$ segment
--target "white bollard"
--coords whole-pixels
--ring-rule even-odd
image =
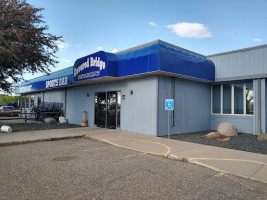
[[[62,123],[66,124],[67,122],[68,124],[68,119],[67,118],[63,118],[61,122]]]
[[[10,132],[8,133],[12,132],[12,128],[9,126],[3,125],[1,128],[1,132]]]
[[[64,119],[64,117],[62,116],[59,117],[59,122],[61,122],[61,124]]]

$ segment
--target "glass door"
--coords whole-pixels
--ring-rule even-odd
[[[118,91],[117,94],[117,128],[120,128],[120,124],[121,114],[121,91]]]
[[[120,128],[120,120],[121,100],[121,92],[114,91],[111,91],[107,92],[101,92],[95,93],[95,123],[97,127],[108,128],[113,129]]]
[[[106,126],[106,92],[95,93],[95,124],[99,127],[105,128]]]
[[[117,97],[117,92],[115,91],[110,91],[112,92],[107,92],[107,128],[114,129],[116,129],[116,113]]]

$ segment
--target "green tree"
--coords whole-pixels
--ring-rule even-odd
[[[20,96],[15,96],[1,95],[0,93],[0,105],[6,105],[8,103],[12,103],[16,101],[20,100]]]
[[[34,73],[38,72],[49,73],[49,66],[54,66],[57,62],[55,54],[58,50],[56,43],[58,41],[62,41],[60,37],[48,33],[48,27],[43,20],[43,16],[39,13],[44,9],[40,8],[36,8],[29,4],[24,0],[0,0],[0,90],[7,92],[11,92],[11,87],[12,83],[18,83],[18,81],[23,80],[23,72],[29,72]]]

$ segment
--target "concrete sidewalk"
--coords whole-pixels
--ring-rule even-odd
[[[7,134],[5,133],[0,133],[0,146],[50,140],[69,138],[84,137],[88,139],[105,142],[113,145],[137,151],[166,157],[177,160],[183,161],[187,160],[192,163],[207,167],[222,173],[228,173],[255,180],[267,183],[267,155],[260,154],[241,151],[222,148],[186,142],[146,135],[120,131],[109,129],[104,129],[93,127],[87,127],[81,128],[60,129],[24,132],[12,133]]]

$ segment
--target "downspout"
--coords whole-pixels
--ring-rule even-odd
[[[66,107],[67,99],[67,88],[65,88],[65,96],[64,109],[65,113],[64,111],[64,116],[66,119],[66,111],[67,105]]]
[[[261,134],[262,132],[261,117],[261,80],[259,80],[261,79],[257,80],[259,85],[257,86],[259,86],[258,89],[259,93],[258,91],[258,113],[257,111],[258,119],[258,130],[259,130],[258,134]]]
[[[172,77],[172,99],[174,99],[174,108],[175,106],[175,77]],[[175,119],[174,118],[175,110],[173,110],[172,113],[171,122],[171,126],[174,127],[175,125]]]
[[[261,133],[262,132],[261,119],[261,80],[259,79],[257,79],[255,83],[256,83],[256,97],[255,114],[255,135],[257,135]]]
[[[159,75],[157,75],[157,79],[156,92],[156,123],[157,121],[156,126],[156,136],[159,136]]]

